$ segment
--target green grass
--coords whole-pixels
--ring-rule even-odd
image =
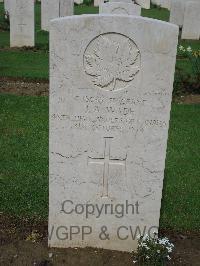
[[[90,14],[95,14],[99,13],[99,9],[98,7],[90,6],[78,5],[80,6],[75,5],[75,9],[74,11],[75,15]]]
[[[23,51],[23,52],[19,50],[18,51],[14,50],[10,51],[1,51],[0,49],[0,72],[2,77],[21,77],[29,79],[29,78],[34,79],[48,79],[48,52],[36,51]]]
[[[0,98],[1,105],[0,110],[0,135],[1,133],[0,143],[0,209],[6,213],[19,214],[46,215],[48,207],[48,130],[48,100],[44,97],[21,97],[1,95]]]
[[[200,105],[180,105],[174,104],[172,110],[170,123],[170,127],[168,145],[166,164],[165,176],[162,207],[161,218],[161,222],[162,228],[187,229],[193,230],[200,229],[200,203],[199,199],[200,185],[200,163],[199,165],[200,151],[198,143],[200,136]]]
[[[143,17],[147,17],[156,19],[164,21],[169,21],[169,17],[170,13],[167,9],[162,8],[158,8],[151,6],[151,9],[147,10],[149,9],[142,9],[142,13],[141,14]]]
[[[48,97],[19,96],[8,95],[0,94],[0,129],[1,133],[0,144],[0,211],[10,214],[30,216],[41,216],[47,219],[48,211]],[[182,105],[174,104],[172,109],[165,176],[161,216],[161,228],[169,228],[179,230],[192,230],[199,229],[200,219],[200,208],[199,193],[200,189],[199,162],[200,157],[198,143],[200,136],[200,105]]]

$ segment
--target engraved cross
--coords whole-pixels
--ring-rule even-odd
[[[110,156],[110,149],[112,137],[105,137],[104,140],[105,140],[104,147],[104,157],[102,158],[93,158],[89,157],[88,159],[88,163],[91,164],[98,164],[103,165],[103,182],[102,197],[108,197],[108,182],[110,173],[110,165],[120,165],[125,167],[126,162],[126,158],[124,159],[111,159]]]
[[[22,23],[17,25],[20,26],[20,29],[22,33],[22,27],[27,25]]]

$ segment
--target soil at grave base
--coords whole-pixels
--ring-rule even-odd
[[[26,79],[10,78],[4,78],[0,77],[0,93],[6,93],[18,95],[47,96],[49,95],[49,85],[48,80],[45,81],[40,79],[36,80],[31,80],[27,81]],[[174,101],[178,103],[189,104],[200,104],[200,94],[194,94],[196,95],[189,94],[191,95],[186,95],[180,96],[175,98]]]
[[[49,85],[48,81],[40,80],[29,80],[29,81],[21,79],[13,78],[2,78],[1,76],[0,81],[0,93],[6,93],[18,95],[22,95],[39,96],[48,96],[49,94]]]
[[[19,218],[1,214],[0,217],[0,265],[5,266],[9,265],[22,266],[36,265],[37,266],[53,265],[58,266],[78,266],[101,266],[105,265],[114,266],[129,266],[133,265],[133,258],[130,253],[106,250],[101,249],[87,248],[82,249],[76,248],[61,249],[51,248],[51,249],[47,247],[47,221],[35,219]],[[168,230],[160,232],[161,235],[166,236],[175,244],[175,251],[168,265],[188,265],[195,266],[200,265],[200,232],[187,232],[183,233],[173,232]]]

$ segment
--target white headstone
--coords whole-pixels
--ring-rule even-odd
[[[190,39],[199,40],[200,38],[200,2],[194,1],[189,1],[185,6],[184,19],[182,33],[182,39]]]
[[[184,17],[185,13],[187,16],[187,13],[185,11],[185,7],[189,0],[171,0],[170,15],[170,23],[176,24],[177,25],[181,28],[183,25]],[[200,3],[200,0],[191,0],[194,2]]]
[[[74,14],[74,1],[72,0],[58,0],[60,1],[59,8],[60,9],[59,12],[59,16],[62,17],[66,16],[70,16]]]
[[[50,22],[51,20],[59,17],[59,2],[54,0],[41,0],[41,28],[44,30],[49,31]]]
[[[110,2],[102,4],[101,4],[99,8],[99,13],[110,14],[116,14],[133,15],[140,16],[141,14],[141,7],[132,3],[114,2]]]
[[[4,0],[4,10],[9,13],[10,13],[11,3],[13,2],[13,0]],[[12,2],[11,2],[11,1],[12,1]]]
[[[78,4],[82,4],[83,2],[83,0],[75,0],[74,3]]]
[[[139,5],[143,8],[148,9],[150,9],[150,0],[135,0],[135,3]]]
[[[178,25],[180,27],[182,27],[183,23],[184,16],[185,4],[185,0],[171,0],[171,4],[170,17],[170,23],[172,23]]]
[[[178,26],[167,23],[137,16],[103,15],[85,15],[53,20],[51,24],[50,37],[50,153],[49,208],[49,247],[84,247],[88,246],[116,250],[131,251],[137,247],[137,239],[132,239],[131,232],[137,234],[138,226],[142,233],[151,233],[158,228],[159,222],[169,122],[178,35]],[[105,239],[108,233],[109,237]]]
[[[94,6],[97,7],[101,5],[101,3],[104,3],[104,0],[94,0]]]
[[[49,30],[50,20],[51,20],[55,18],[59,17],[59,2],[54,0],[41,0],[41,27],[42,29],[47,31]]]
[[[34,16],[35,18],[34,9],[34,0],[12,0],[12,6],[10,14],[10,46],[13,47],[34,46],[35,44],[35,25],[34,20],[35,22]]]
[[[161,0],[161,4],[160,2],[161,7],[166,8],[169,10],[170,10],[171,6],[171,0]]]
[[[129,3],[133,3],[133,1],[131,0],[111,0],[108,2],[112,2],[110,3],[114,2],[118,2]]]
[[[53,19],[60,17],[69,16],[73,15],[74,11],[74,4],[73,0],[41,0],[41,28],[44,30],[49,31],[50,21]]]

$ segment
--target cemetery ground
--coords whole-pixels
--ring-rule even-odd
[[[0,246],[0,265],[133,265],[131,256],[127,253],[93,249],[47,249],[48,190],[48,33],[40,30],[40,5],[36,4],[36,48],[9,48],[9,35],[8,26],[3,18],[3,6],[0,2],[0,130],[1,134],[0,145]],[[200,132],[200,96],[198,80],[195,76],[192,66],[188,59],[179,55],[177,59],[177,66],[175,80],[176,90],[174,94],[174,101],[172,105],[165,174],[160,226],[160,234],[168,236],[175,245],[175,252],[169,265],[199,265],[200,257],[199,247],[200,243],[200,203],[199,198],[200,184],[199,180],[200,170],[199,160],[200,156],[199,146]],[[155,8],[153,7],[149,10],[142,10],[142,15],[168,21],[170,13],[165,9]],[[99,9],[91,6],[75,6],[75,14],[92,13],[97,13]],[[191,46],[195,50],[200,49],[200,41],[179,41],[185,47]],[[190,76],[182,86],[177,85],[180,78]]]

